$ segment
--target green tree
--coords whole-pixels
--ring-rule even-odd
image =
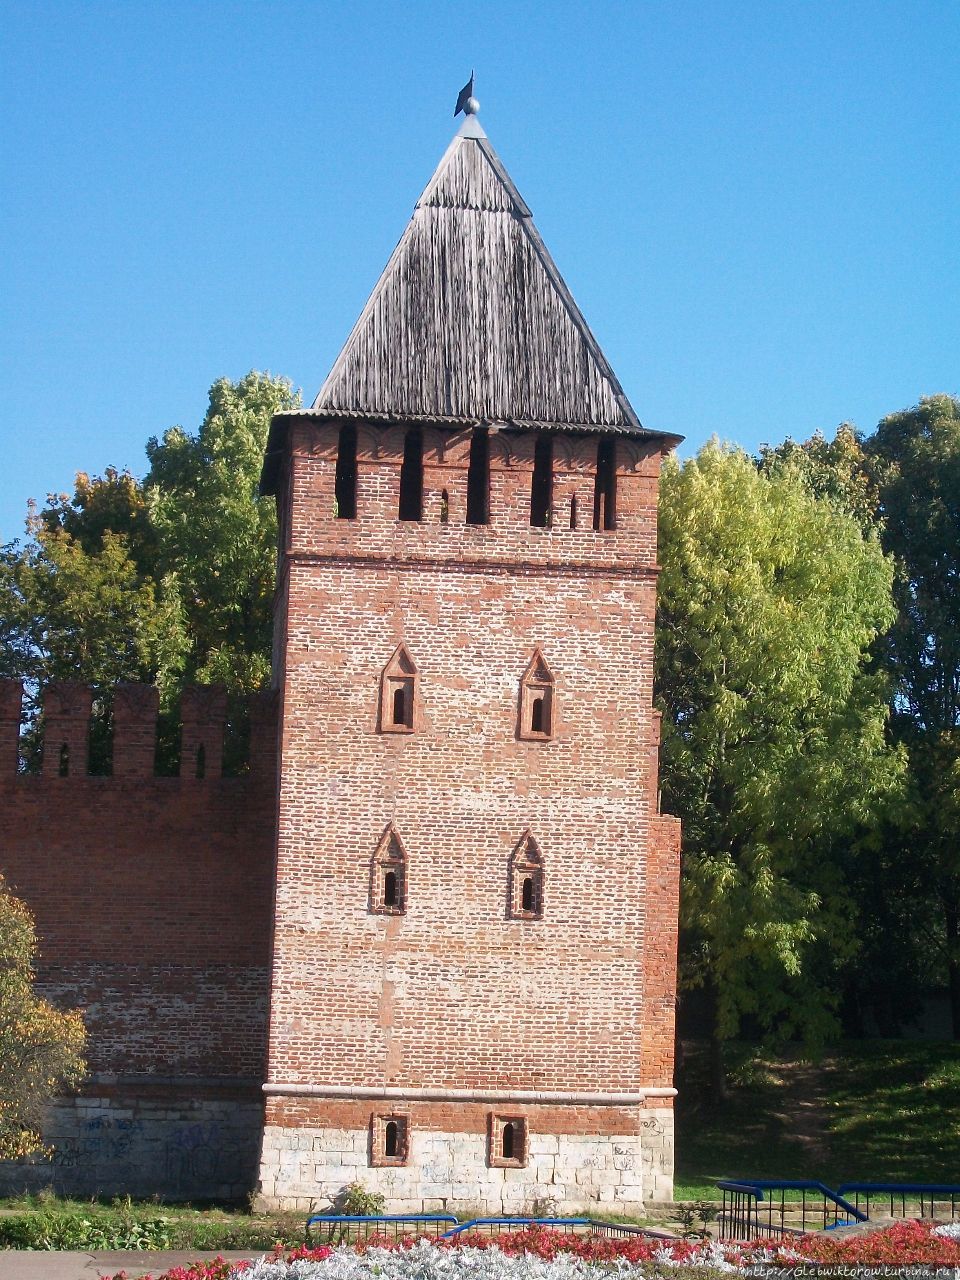
[[[684,465],[668,461],[661,485],[661,560],[656,667],[658,698],[664,710],[663,785],[666,806],[684,820],[682,979],[686,986],[706,986],[714,1013],[715,1085],[722,1087],[721,1047],[747,1016],[766,1032],[818,1041],[836,1031],[836,965],[853,951],[852,907],[832,851],[900,779],[903,766],[884,740],[888,690],[883,678],[869,671],[869,646],[892,621],[891,568],[876,539],[834,503],[817,500],[793,467],[761,473],[747,454],[712,443]]]
[[[93,537],[75,523],[60,518],[72,512],[66,496],[60,494],[39,514],[32,510],[27,519],[28,541],[23,545],[12,543],[0,550],[0,612],[3,642],[2,673],[42,683],[52,679],[82,679],[102,688],[121,680],[154,678],[163,648],[170,612],[158,599],[153,581],[142,573],[130,551],[130,536],[105,527]]]
[[[253,372],[235,384],[223,378],[212,386],[208,411],[196,437],[175,426],[146,446],[151,467],[144,484],[159,544],[158,571],[168,589],[179,597],[184,627],[183,675],[186,680],[224,683],[235,691],[260,688],[269,677],[276,550],[276,520],[273,500],[259,498],[257,488],[271,418],[276,412],[298,406],[299,398],[287,380]]]
[[[24,678],[27,692],[25,754],[29,767],[39,764],[39,718],[42,686],[52,679],[78,679],[93,685],[96,699],[90,761],[95,773],[105,769],[109,737],[110,690],[121,680],[155,680],[168,661],[173,640],[172,662],[177,663],[177,602],[159,597],[151,578],[142,576],[129,552],[127,536],[107,530],[86,544],[45,513],[28,517],[29,542],[23,547],[11,543],[0,555],[0,628],[3,641],[0,674]]]
[[[78,474],[73,495],[50,495],[44,508],[28,515],[28,540],[0,548],[0,674],[24,676],[33,692],[48,679],[71,678],[89,681],[102,694],[120,680],[157,681],[168,711],[186,681],[222,682],[238,692],[258,687],[268,678],[276,527],[273,501],[257,497],[257,482],[272,414],[299,402],[287,381],[252,372],[235,385],[224,378],[211,387],[209,409],[196,437],[176,426],[146,446],[152,469],[143,485],[129,473],[107,468],[101,477]]]
[[[960,1038],[960,854],[956,851],[960,826],[960,510],[960,400],[938,394],[921,400],[916,407],[885,417],[865,444],[877,481],[883,544],[898,565],[893,590],[898,613],[882,654],[894,682],[893,725],[897,737],[909,749],[914,801],[903,836],[903,850],[921,873],[933,919],[925,943],[938,951],[948,980],[955,1038]]]
[[[0,1159],[17,1159],[42,1147],[38,1129],[44,1107],[56,1093],[78,1086],[85,1072],[84,1053],[85,1031],[80,1012],[61,1012],[37,995],[34,989],[34,962],[37,946],[33,919],[26,905],[8,893],[0,878]]]
[[[856,1034],[863,1034],[868,1013],[883,1035],[895,1036],[922,1011],[921,993],[935,982],[936,965],[931,958],[930,935],[938,933],[931,910],[929,885],[909,847],[914,839],[915,785],[911,785],[895,804],[879,804],[865,822],[836,851],[855,908],[854,931],[858,945],[857,953],[843,969],[844,1021]],[[777,446],[762,445],[756,462],[763,475],[793,475],[813,495],[854,516],[865,531],[882,529],[877,471],[860,432],[847,422],[839,427],[832,441],[819,432],[800,444],[789,438]],[[874,646],[874,654],[882,651],[887,641],[881,636]],[[890,938],[897,938],[897,946],[891,949]]]

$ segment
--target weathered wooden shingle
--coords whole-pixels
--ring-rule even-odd
[[[468,117],[418,201],[412,218],[311,410],[318,414],[501,423],[565,430],[594,430],[654,435],[644,430],[536,231],[530,214],[475,117]]]

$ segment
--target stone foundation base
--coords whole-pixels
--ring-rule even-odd
[[[0,1163],[0,1195],[48,1188],[68,1196],[129,1195],[139,1198],[243,1200],[256,1186],[259,1153],[260,1202],[266,1207],[323,1210],[354,1181],[385,1197],[387,1212],[452,1212],[460,1216],[541,1215],[581,1213],[602,1208],[629,1215],[642,1214],[645,1201],[670,1201],[673,1193],[673,1113],[671,1107],[623,1109],[617,1133],[570,1132],[575,1116],[558,1107],[543,1115],[530,1108],[526,1166],[490,1167],[484,1108],[455,1108],[450,1129],[430,1126],[426,1108],[412,1116],[408,1161],[402,1165],[371,1165],[370,1126],[359,1127],[371,1106],[354,1101],[345,1127],[300,1121],[263,1125],[263,1108],[256,1089],[229,1088],[209,1089],[183,1081],[172,1087],[129,1084],[76,1098],[59,1100],[49,1109],[43,1136],[53,1147],[52,1158]],[[476,1121],[473,1132],[455,1131],[464,1119]],[[551,1119],[565,1132],[549,1133]]]
[[[324,1211],[354,1181],[385,1197],[385,1212],[452,1212],[459,1216],[566,1215],[600,1208],[629,1215],[643,1213],[645,1199],[672,1200],[673,1190],[673,1113],[671,1108],[641,1109],[635,1132],[612,1136],[530,1133],[526,1167],[489,1167],[486,1135],[413,1129],[406,1165],[384,1167],[371,1165],[369,1131],[365,1129],[266,1126],[264,1133],[259,1201],[263,1207]]]
[[[0,1194],[6,1195],[49,1188],[64,1196],[130,1195],[136,1198],[159,1197],[168,1200],[217,1199],[241,1201],[254,1189],[263,1112],[261,1103],[227,1098],[156,1097],[144,1098],[127,1092],[120,1096],[90,1096],[58,1100],[48,1111],[43,1132],[53,1149],[51,1157],[0,1162]]]

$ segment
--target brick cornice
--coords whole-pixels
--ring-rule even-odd
[[[471,560],[405,556],[332,554],[288,551],[284,556],[278,577],[278,583],[291,566],[322,565],[340,568],[367,568],[397,570],[431,570],[454,573],[459,572],[498,576],[588,577],[655,580],[661,571],[660,565],[630,565],[566,561],[554,564],[540,561]]]
[[[536,1104],[563,1104],[579,1106],[623,1106],[640,1105],[650,1098],[674,1098],[678,1091],[673,1087],[652,1086],[629,1092],[585,1092],[563,1091],[431,1088],[385,1086],[360,1086],[275,1082],[266,1082],[262,1087],[265,1095],[272,1097],[323,1097],[360,1100],[517,1103]]]

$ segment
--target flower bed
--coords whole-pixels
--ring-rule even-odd
[[[633,1277],[666,1275],[679,1276],[689,1267],[702,1276],[736,1273],[753,1263],[791,1266],[803,1261],[831,1265],[897,1266],[918,1265],[960,1266],[960,1225],[937,1227],[931,1222],[904,1221],[887,1228],[839,1237],[823,1234],[735,1245],[712,1242],[666,1241],[638,1236],[614,1238],[531,1229],[490,1238],[471,1233],[449,1242],[405,1241],[394,1243],[372,1239],[358,1246],[303,1248],[284,1253],[280,1251],[252,1263],[231,1264],[220,1259],[172,1269],[155,1280],[373,1280],[551,1280],[610,1280],[610,1276]],[[125,1280],[122,1272],[113,1280]]]
[[[920,1265],[960,1266],[960,1230],[954,1223],[939,1227],[929,1221],[904,1220],[881,1230],[860,1232],[842,1237],[833,1237],[829,1234],[805,1236],[797,1247],[805,1259],[827,1265],[890,1265],[897,1266]]]

